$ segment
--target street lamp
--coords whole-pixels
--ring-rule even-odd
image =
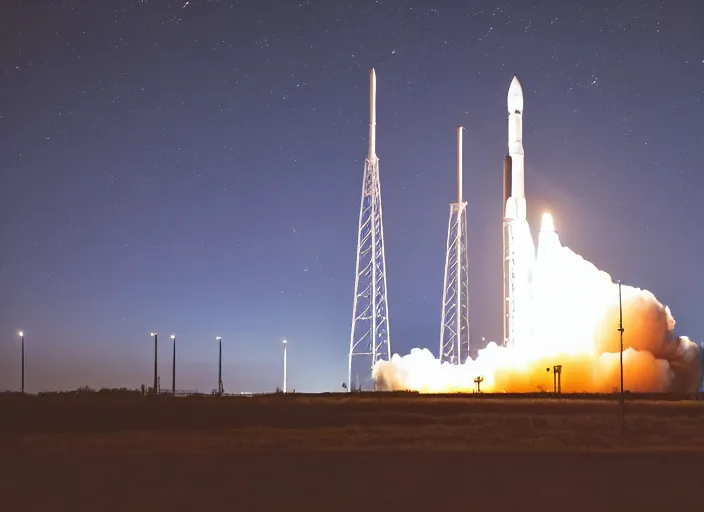
[[[222,339],[219,335],[215,338],[219,345],[218,373],[218,392],[220,395],[224,394],[224,389],[222,379]]]
[[[172,395],[175,396],[175,392],[176,388],[175,384],[176,372],[176,337],[173,333],[170,337],[173,342],[173,346],[172,369]]]
[[[24,338],[24,334],[22,330],[18,334],[21,339],[21,391],[23,395],[25,392],[25,359]]]
[[[284,338],[283,343],[283,347],[284,351],[283,356],[283,393],[287,393],[287,342]]]
[[[153,393],[157,395],[157,387],[158,381],[157,383],[158,378],[157,373],[158,372],[157,368],[158,354],[157,350],[158,344],[158,333],[152,331],[151,335],[154,339],[154,364],[153,387]]]

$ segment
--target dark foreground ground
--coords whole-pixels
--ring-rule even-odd
[[[41,397],[0,397],[0,510],[132,510],[251,510],[274,511],[305,510],[516,510],[700,510],[700,469],[704,460],[704,403],[639,401],[627,405],[627,435],[622,437],[618,404],[610,401],[485,399],[381,396],[375,398],[295,396],[252,398],[151,398],[89,395]]]

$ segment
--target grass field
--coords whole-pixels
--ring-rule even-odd
[[[89,393],[73,395],[18,396],[0,394],[0,465],[14,470],[0,484],[0,494],[15,505],[7,510],[45,510],[49,504],[63,503],[67,510],[143,510],[190,510],[194,507],[217,510],[230,498],[240,504],[237,510],[281,510],[282,503],[305,506],[307,510],[384,510],[423,506],[445,511],[433,498],[451,506],[469,504],[501,510],[521,505],[525,499],[578,499],[571,510],[604,505],[598,500],[613,499],[627,509],[655,510],[655,505],[670,508],[678,504],[687,509],[698,485],[696,475],[704,457],[704,402],[639,400],[626,402],[626,436],[621,433],[620,404],[612,399],[536,398],[414,395],[410,394],[280,395],[245,397],[143,397],[131,394]],[[48,494],[28,492],[28,474],[37,486],[53,488]],[[362,488],[374,489],[372,499]],[[603,493],[613,486],[614,497]]]

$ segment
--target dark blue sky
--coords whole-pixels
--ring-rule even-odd
[[[19,387],[19,329],[26,330],[28,390],[151,383],[151,329],[161,332],[162,384],[170,387],[170,332],[179,340],[179,388],[213,389],[217,384],[215,335],[223,336],[226,391],[274,389],[281,377],[281,338],[289,338],[289,389],[337,389],[345,378],[354,280],[355,245],[368,119],[368,70],[375,66],[378,78],[378,143],[384,211],[392,350],[404,354],[417,345],[437,350],[447,217],[453,196],[455,125],[465,125],[465,197],[468,202],[472,337],[498,338],[501,327],[501,167],[506,148],[506,93],[514,72],[521,77],[525,95],[524,128],[529,216],[535,225],[544,208],[552,210],[562,241],[623,282],[649,289],[672,308],[680,333],[702,340],[700,256],[702,252],[701,159],[694,156],[704,145],[701,116],[704,99],[704,8],[692,1],[389,1],[330,2],[193,0],[187,3],[156,0],[33,2],[5,1],[0,8],[0,241],[0,388]]]

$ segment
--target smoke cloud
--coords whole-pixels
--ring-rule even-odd
[[[537,254],[528,264],[530,271],[523,288],[525,299],[523,310],[515,312],[521,321],[513,349],[504,348],[492,342],[472,360],[460,365],[441,363],[428,349],[414,349],[406,356],[394,355],[390,361],[379,361],[372,372],[378,390],[411,390],[428,393],[472,391],[476,389],[475,378],[482,376],[481,390],[488,392],[526,392],[551,391],[553,387],[553,366],[562,365],[561,388],[563,392],[590,392],[609,393],[620,388],[619,289],[609,275],[561,244],[550,217],[545,216],[538,241]],[[675,336],[675,320],[668,307],[661,304],[650,291],[623,285],[622,290],[624,389],[634,392],[695,392],[702,384],[702,367],[700,347],[686,336]],[[522,229],[526,253],[533,254],[533,243],[527,224]]]

